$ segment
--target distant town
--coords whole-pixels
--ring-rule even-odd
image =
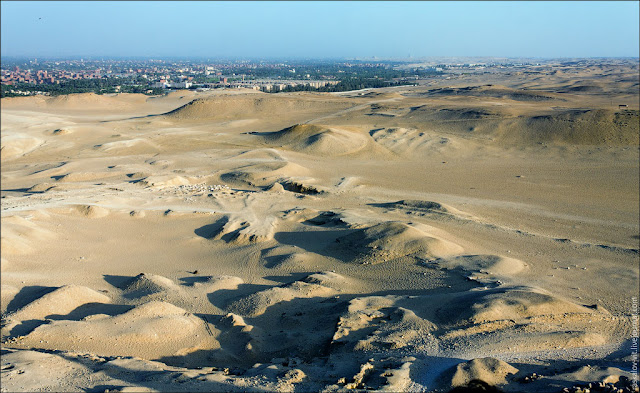
[[[29,59],[3,59],[0,70],[2,97],[29,95],[56,95],[89,92],[100,94],[121,93],[140,93],[150,95],[161,95],[172,89],[191,89],[195,90],[244,88],[273,93],[296,91],[345,91],[367,88],[419,84],[423,81],[435,78],[447,78],[457,74],[472,73],[489,73],[507,69],[515,72],[525,69],[529,72],[534,72],[562,62],[515,61],[510,60],[473,62],[399,61],[352,60],[284,61],[183,61],[156,59],[137,60],[127,59],[84,59],[58,60],[33,58]],[[577,61],[563,60],[568,64]]]

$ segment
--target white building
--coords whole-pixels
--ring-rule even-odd
[[[187,81],[182,81],[184,82],[178,82],[170,83],[168,87],[172,88],[183,89],[187,89],[191,87],[192,85],[192,83]]]

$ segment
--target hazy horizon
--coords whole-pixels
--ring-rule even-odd
[[[95,2],[78,1],[56,2],[1,1],[1,57],[93,58],[288,59],[415,59],[453,57],[520,58],[635,58],[639,56],[639,3],[626,1],[610,2],[587,1],[567,2],[245,2]]]
[[[470,61],[481,62],[489,60],[521,61],[588,60],[610,59],[615,60],[631,60],[640,59],[638,56],[601,56],[579,57],[529,57],[519,56],[515,57],[497,56],[432,56],[410,57],[314,57],[261,57],[239,56],[235,57],[197,56],[117,56],[84,55],[52,56],[22,55],[18,56],[2,55],[4,61],[31,61],[35,59],[39,61],[105,61],[109,60],[120,61],[159,61],[198,62],[206,61],[227,62],[257,62],[261,61],[268,62],[331,62],[354,61],[369,62],[367,61],[384,62],[441,62],[445,64],[465,60]]]

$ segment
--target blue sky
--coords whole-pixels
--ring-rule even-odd
[[[317,1],[307,2],[228,2],[116,1],[112,2],[76,1],[65,2],[1,1],[1,56],[59,57],[76,56],[209,57],[271,58],[386,57],[463,56],[529,57],[639,57],[639,1],[495,2],[376,1],[332,2]]]

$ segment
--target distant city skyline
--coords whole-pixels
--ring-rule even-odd
[[[324,2],[169,2],[107,2],[71,1],[63,2],[1,1],[1,56],[6,57],[61,57],[220,58],[337,58],[514,57],[532,58],[639,57],[639,1],[502,2],[394,2],[386,1]]]

